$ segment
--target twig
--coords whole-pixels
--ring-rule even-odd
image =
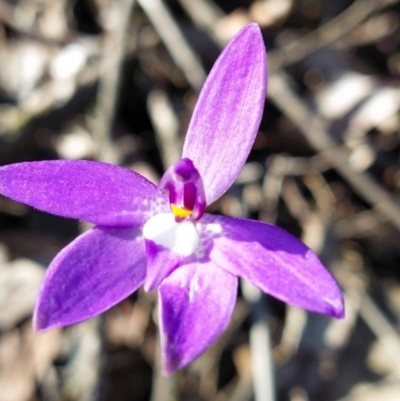
[[[275,401],[274,373],[272,356],[271,352],[270,331],[268,321],[268,312],[261,291],[246,281],[241,281],[243,295],[247,302],[251,305],[251,309],[253,320],[250,330],[250,343],[251,357],[252,373],[255,401]]]
[[[376,229],[380,224],[387,223],[387,219],[378,214],[373,210],[366,210],[348,217],[348,218],[339,220],[335,225],[335,231],[336,235],[340,238],[346,238],[363,237],[371,235],[372,231]]]
[[[392,363],[396,367],[396,371],[400,373],[400,361],[398,357],[400,354],[400,336],[376,305],[370,296],[365,294],[360,305],[360,315],[365,322],[386,350],[386,356],[391,359]]]
[[[179,122],[176,116],[165,92],[160,90],[154,90],[149,95],[147,103],[149,112],[156,134],[156,139],[159,145],[161,155],[164,167],[167,168],[180,159],[182,145],[178,135],[179,133]]]
[[[218,380],[219,362],[223,351],[229,342],[242,324],[245,319],[248,315],[248,308],[246,303],[238,301],[236,304],[232,318],[227,328],[212,346],[206,352],[190,365],[189,370],[191,372],[197,373],[200,377],[199,392],[202,397],[207,400],[220,400],[221,394],[224,390],[215,394],[218,386]]]
[[[206,31],[215,39],[215,28],[217,24],[224,16],[223,11],[213,2],[209,0],[179,0],[179,2],[195,24]]]
[[[182,71],[192,88],[196,90],[200,89],[205,79],[206,75],[197,57],[178,28],[170,12],[161,0],[137,0],[158,33],[174,61]]]
[[[270,167],[267,171],[264,177],[262,185],[262,193],[263,197],[262,208],[260,212],[260,218],[265,221],[274,222],[277,216],[277,208],[285,176],[281,172],[280,166],[284,164],[284,160],[278,156],[274,158],[274,159]]]
[[[302,193],[296,181],[292,178],[286,179],[282,188],[282,198],[291,215],[297,219],[302,225],[312,212],[309,204]]]
[[[156,355],[154,364],[153,377],[153,383],[151,396],[150,401],[179,401],[179,372],[167,377],[161,373],[161,351],[159,345],[159,336],[156,336]]]
[[[342,13],[318,29],[284,46],[277,50],[269,52],[269,66],[271,70],[275,70],[296,62],[302,59],[307,55],[320,49],[336,41],[344,36],[372,14],[382,8],[389,6],[398,2],[398,0],[357,0]]]
[[[65,374],[66,391],[72,395],[73,399],[81,401],[92,401],[99,400],[100,394],[99,388],[100,384],[99,376],[100,366],[100,357],[102,346],[102,340],[99,334],[100,328],[100,318],[95,318],[80,324],[71,328],[69,333],[71,343],[70,347],[71,355],[69,356],[70,362],[67,366]]]
[[[333,166],[353,188],[356,192],[372,205],[375,209],[390,221],[396,228],[400,230],[400,208],[389,193],[373,180],[366,174],[355,170],[351,167],[345,154],[330,137],[323,125],[311,112],[291,88],[285,73],[275,73],[270,76],[268,96],[281,110],[298,128],[314,149],[329,161]]]
[[[92,134],[97,147],[98,160],[116,163],[118,158],[113,143],[111,136],[111,132],[115,114],[118,93],[120,81],[120,73],[124,57],[125,39],[131,13],[135,0],[121,0],[117,5],[117,10],[113,10],[107,14],[110,18],[105,24],[109,30],[106,36],[106,43],[103,60],[103,74],[99,84],[96,107],[92,124]]]
[[[327,339],[335,348],[340,347],[347,343],[346,338],[350,336],[350,331],[355,325],[358,315],[363,319],[366,324],[385,350],[387,359],[391,361],[392,365],[396,369],[396,373],[400,374],[400,361],[398,357],[400,353],[400,336],[393,325],[381,311],[372,298],[367,292],[367,283],[364,277],[358,272],[354,270],[354,266],[348,266],[347,263],[342,264],[337,276],[343,288],[344,286],[346,303],[347,304],[346,319],[342,321],[337,320],[332,322],[332,326],[327,332]],[[341,334],[337,331],[341,331]]]
[[[2,0],[0,3],[0,21],[11,28],[16,31],[21,35],[25,36],[33,40],[46,44],[50,46],[60,46],[64,45],[73,40],[76,35],[72,32],[68,32],[64,38],[60,39],[51,38],[44,35],[36,30],[32,30],[28,29],[23,23],[14,17],[15,12],[15,8],[6,2],[7,1]]]

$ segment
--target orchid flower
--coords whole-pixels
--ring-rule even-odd
[[[48,269],[40,289],[34,313],[34,327],[37,331],[74,324],[102,313],[144,285],[146,292],[158,288],[160,337],[164,372],[168,374],[186,365],[208,348],[227,327],[235,305],[239,277],[246,279],[263,291],[287,303],[313,311],[339,317],[343,317],[343,300],[338,285],[313,252],[291,235],[276,226],[264,222],[206,214],[204,209],[228,190],[240,172],[252,147],[262,117],[266,88],[266,54],[260,30],[256,24],[248,24],[234,37],[217,60],[200,94],[184,143],[182,159],[167,170],[157,187],[140,175],[128,169],[100,162],[59,160],[13,164],[0,168],[0,194],[49,213],[90,222],[96,226],[80,236],[57,255]]]

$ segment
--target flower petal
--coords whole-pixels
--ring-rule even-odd
[[[204,225],[200,234],[210,259],[218,265],[233,274],[244,278],[262,290],[290,304],[317,312],[337,317],[344,317],[344,308],[342,294],[335,280],[323,265],[315,254],[300,241],[283,230],[273,225],[256,221],[205,214],[201,221]]]
[[[190,158],[198,170],[203,180],[207,205],[219,198],[231,185],[241,170],[251,149],[261,121],[266,92],[266,54],[262,36],[257,24],[252,23],[244,27],[230,42],[218,58],[205,83],[200,95],[190,123],[183,150],[183,158]]]
[[[144,282],[146,261],[144,244],[139,228],[119,229],[110,229],[97,227],[83,234],[59,253],[53,261],[47,271],[40,290],[34,314],[34,326],[36,330],[41,330],[73,324],[97,315],[111,307],[132,293]]]
[[[144,290],[148,292],[153,290],[158,287],[165,277],[171,273],[181,262],[185,257],[174,252],[169,249],[150,240],[145,239],[147,261],[146,268],[146,276],[144,284]]]
[[[163,370],[169,374],[189,363],[207,349],[219,336],[225,329],[228,324],[235,305],[237,290],[237,278],[220,268],[210,261],[197,261],[177,268],[172,274],[165,279],[159,288],[159,309]]]
[[[169,211],[168,198],[149,181],[140,175],[128,169],[109,164],[89,161],[54,160],[56,161],[28,162],[8,165],[0,168],[0,194],[43,211],[66,217],[84,220],[98,225],[119,227],[140,226],[157,211]]]

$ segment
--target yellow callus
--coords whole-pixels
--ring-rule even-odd
[[[182,219],[187,217],[191,215],[193,211],[183,208],[177,206],[171,203],[170,206],[172,211],[175,216]]]

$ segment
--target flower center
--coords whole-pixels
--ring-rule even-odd
[[[194,210],[190,210],[179,207],[171,203],[170,206],[173,213],[178,219],[183,219],[187,217],[192,215],[193,211]]]
[[[159,185],[159,189],[168,191],[171,210],[177,223],[181,222],[187,218],[193,221],[199,220],[204,213],[206,204],[203,183],[199,173],[190,159],[184,158],[179,161],[169,168],[163,176]]]
[[[200,238],[196,225],[196,221],[200,219],[204,213],[206,204],[203,183],[199,173],[189,158],[183,158],[167,170],[160,182],[159,189],[168,191],[170,205],[172,213],[164,213],[158,214],[150,218],[145,224],[143,228],[143,235],[146,241],[146,245],[147,249],[156,249],[158,253],[166,249],[185,257],[194,253],[199,246]]]
[[[168,249],[177,254],[184,256],[188,256],[194,253],[200,243],[199,234],[196,227],[196,223],[188,220],[177,222],[172,213],[162,213],[154,216],[146,222],[143,228],[143,236],[147,241],[151,241],[161,249]]]

